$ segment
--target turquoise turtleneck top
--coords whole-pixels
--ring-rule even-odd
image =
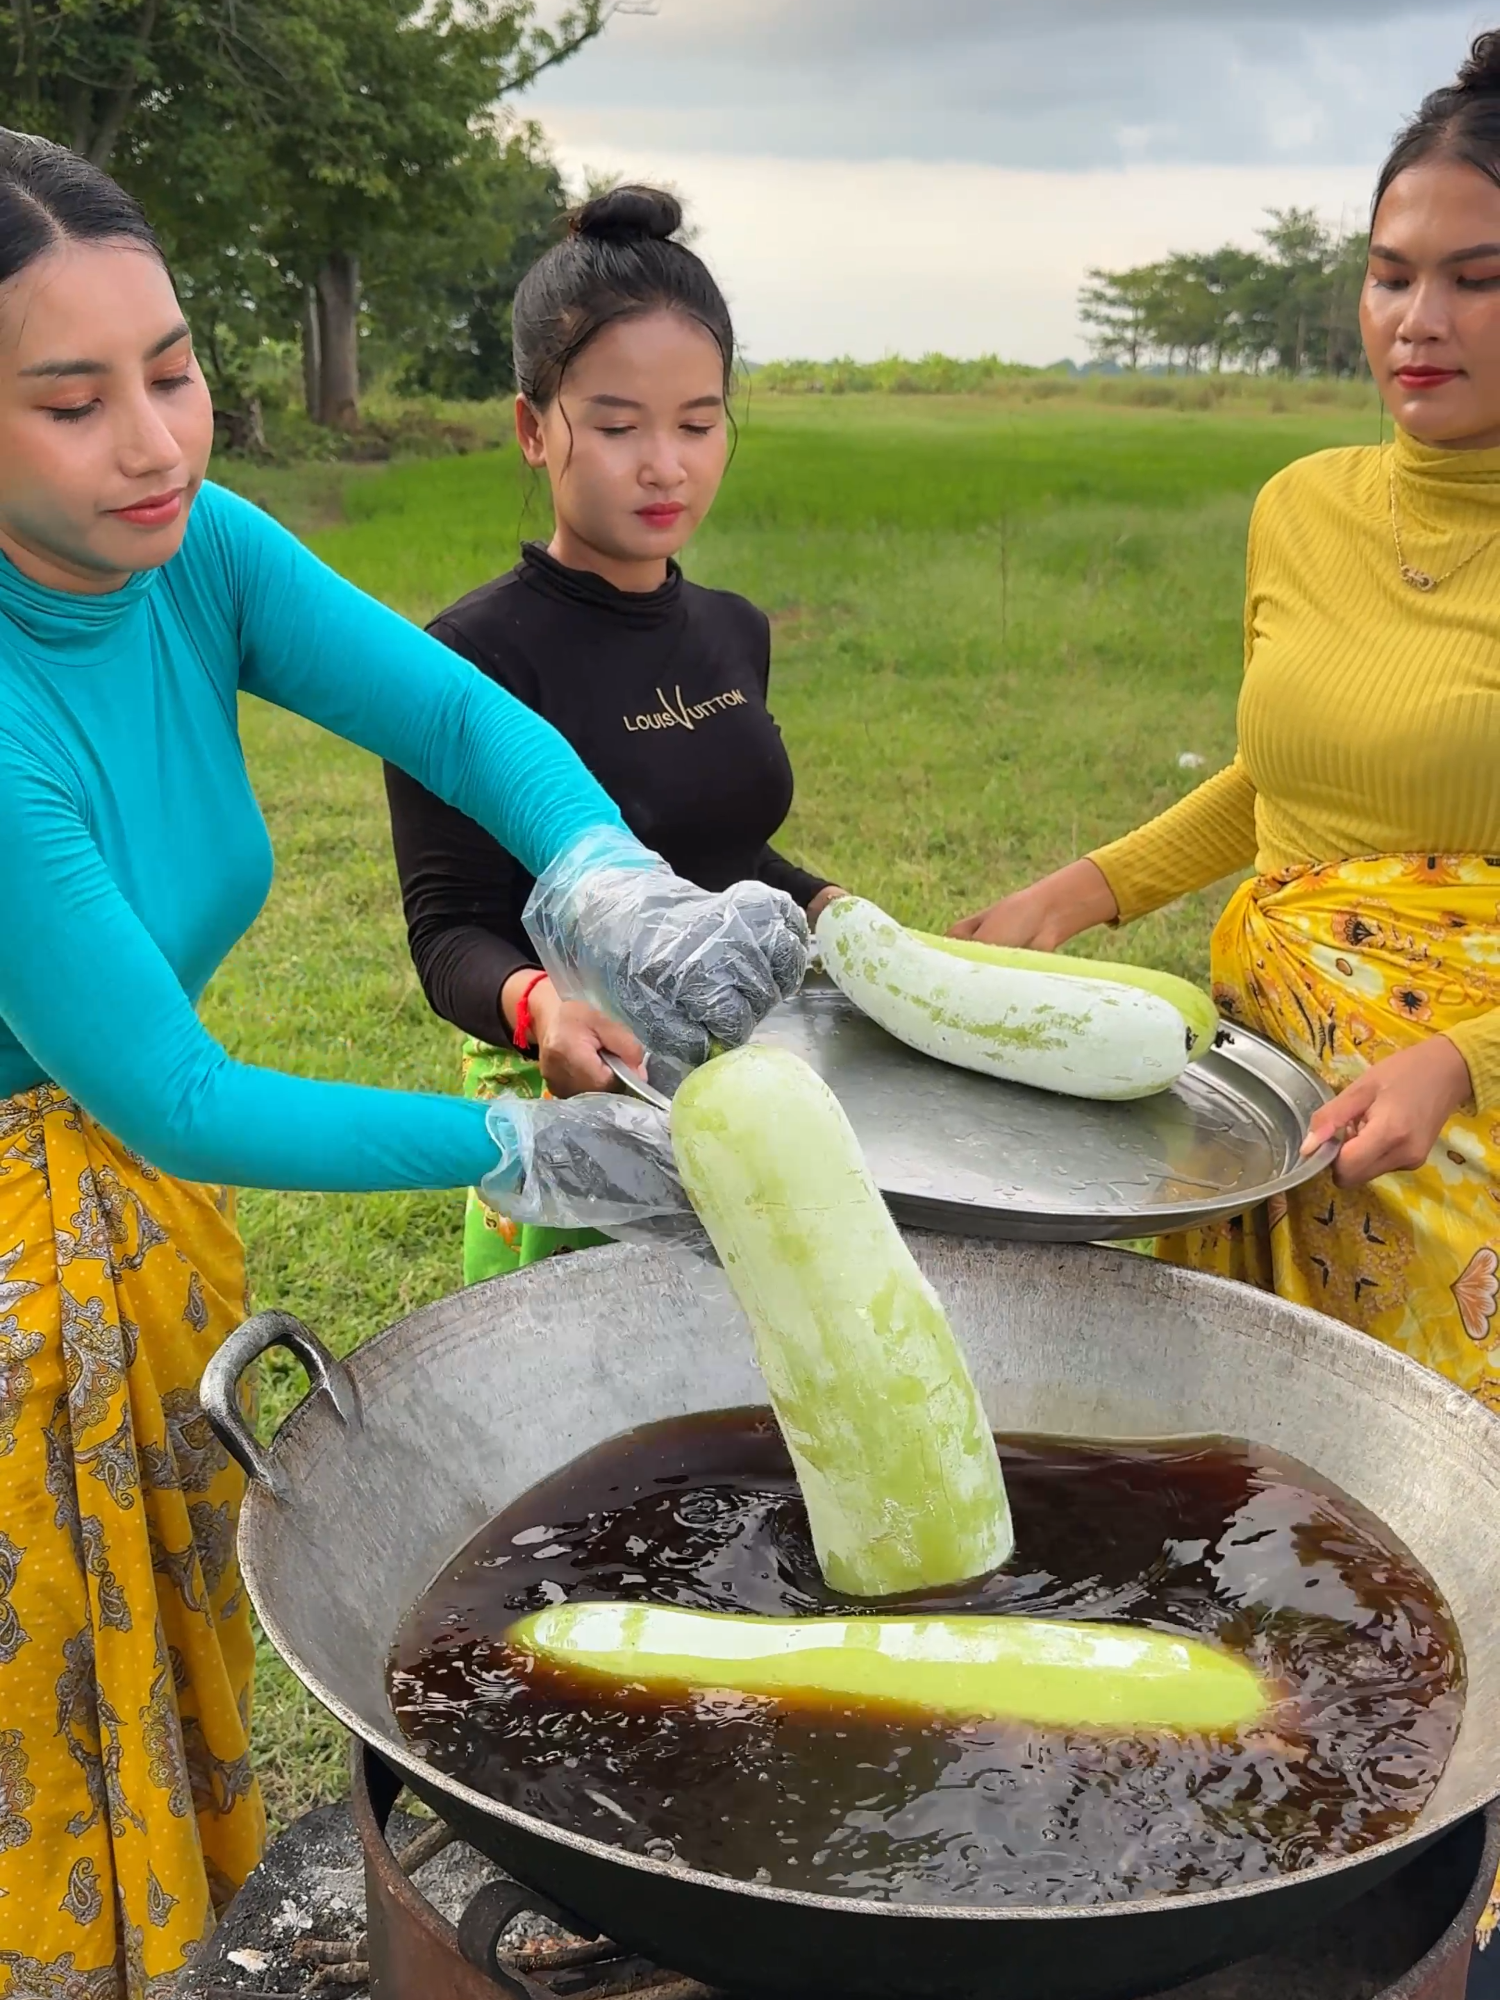
[[[337,577],[262,512],[219,488],[203,486],[177,557],[106,595],[44,589],[0,556],[0,1100],[50,1080],[158,1169],[189,1179],[246,1186],[334,1190],[444,1188],[475,1183],[497,1163],[482,1104],[304,1080],[235,1062],[206,1033],[194,1008],[213,973],[262,908],[273,876],[269,837],[249,783],[236,721],[241,688],[308,719],[388,760],[480,824],[534,873],[591,827],[621,824],[617,810],[556,731],[457,656]]]

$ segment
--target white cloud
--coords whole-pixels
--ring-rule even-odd
[[[654,17],[622,16],[577,59],[549,75],[522,106],[554,136],[565,164],[674,180],[693,202],[703,246],[733,293],[747,350],[758,357],[941,350],[1047,361],[1081,353],[1075,293],[1089,266],[1120,267],[1168,252],[1252,239],[1267,207],[1307,206],[1357,227],[1389,138],[1426,91],[1448,80],[1484,16],[1451,0],[968,0],[658,0]]]
[[[1252,240],[1268,206],[1312,205],[1334,222],[1360,218],[1373,173],[1372,162],[1345,169],[1137,167],[1066,174],[936,162],[811,160],[679,152],[642,138],[626,147],[581,119],[549,119],[564,164],[579,181],[585,167],[668,182],[682,193],[700,233],[696,246],[713,266],[731,300],[742,345],[753,359],[943,351],[964,356],[990,351],[1037,364],[1085,354],[1074,307],[1078,288],[1090,265],[1124,266],[1183,249]]]
[[[1376,154],[1426,91],[1450,79],[1471,35],[1486,22],[1468,0],[1122,0],[778,0],[661,0],[655,17],[620,17],[594,46],[544,80],[533,100],[544,116],[561,107],[613,122],[622,137],[643,132],[682,151],[732,151],[793,157],[970,159],[1008,166],[1069,168],[1119,164],[1128,157],[1228,164],[1292,158],[1331,165]]]

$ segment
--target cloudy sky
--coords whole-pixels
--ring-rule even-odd
[[[1231,240],[1250,243],[1266,207],[1314,206],[1331,221],[1360,222],[1375,167],[1398,123],[1428,89],[1450,78],[1471,35],[1500,13],[1410,0],[655,0],[655,12],[617,17],[602,40],[541,83],[521,107],[544,124],[565,167],[665,179],[687,196],[700,244],[729,290],[746,350],[754,359],[939,350],[1043,362],[1085,354],[1073,304],[1084,272]]]

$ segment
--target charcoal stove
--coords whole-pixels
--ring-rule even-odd
[[[320,1911],[322,1930],[338,1929],[339,1938],[303,1935],[276,1960],[251,1942],[274,1931],[291,1882],[271,1851],[269,1890],[252,1885],[228,1912],[212,1952],[186,1976],[181,2000],[282,2000],[282,1996],[368,1995],[370,2000],[755,2000],[754,1994],[723,1995],[613,1944],[467,1850],[448,1885],[449,1918],[412,1881],[458,1836],[441,1821],[412,1822],[396,1811],[403,1781],[366,1746],[355,1744],[351,1804],[337,1815],[344,1847],[330,1853],[322,1827],[314,1861],[333,1882],[363,1874],[363,1909],[352,1909],[338,1893]],[[1463,2000],[1469,1984],[1473,1932],[1500,1861],[1499,1804],[1458,1824],[1383,1885],[1269,1952],[1174,1989],[1173,2000]],[[1003,1971],[992,1987],[954,1995],[956,2000],[1006,2000]],[[308,1867],[304,1843],[294,1867]]]

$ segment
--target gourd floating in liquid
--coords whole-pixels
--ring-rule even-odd
[[[1012,1719],[1040,1727],[1118,1735],[1151,1732],[1225,1734],[1254,1721],[1268,1708],[1267,1691],[1249,1664],[1198,1640],[1131,1627],[1002,1616],[771,1618],[619,1603],[580,1602],[547,1607],[510,1627],[506,1642],[518,1652],[568,1673],[595,1676],[652,1694],[681,1690],[718,1690],[804,1702],[843,1701],[922,1711],[951,1718]]]

